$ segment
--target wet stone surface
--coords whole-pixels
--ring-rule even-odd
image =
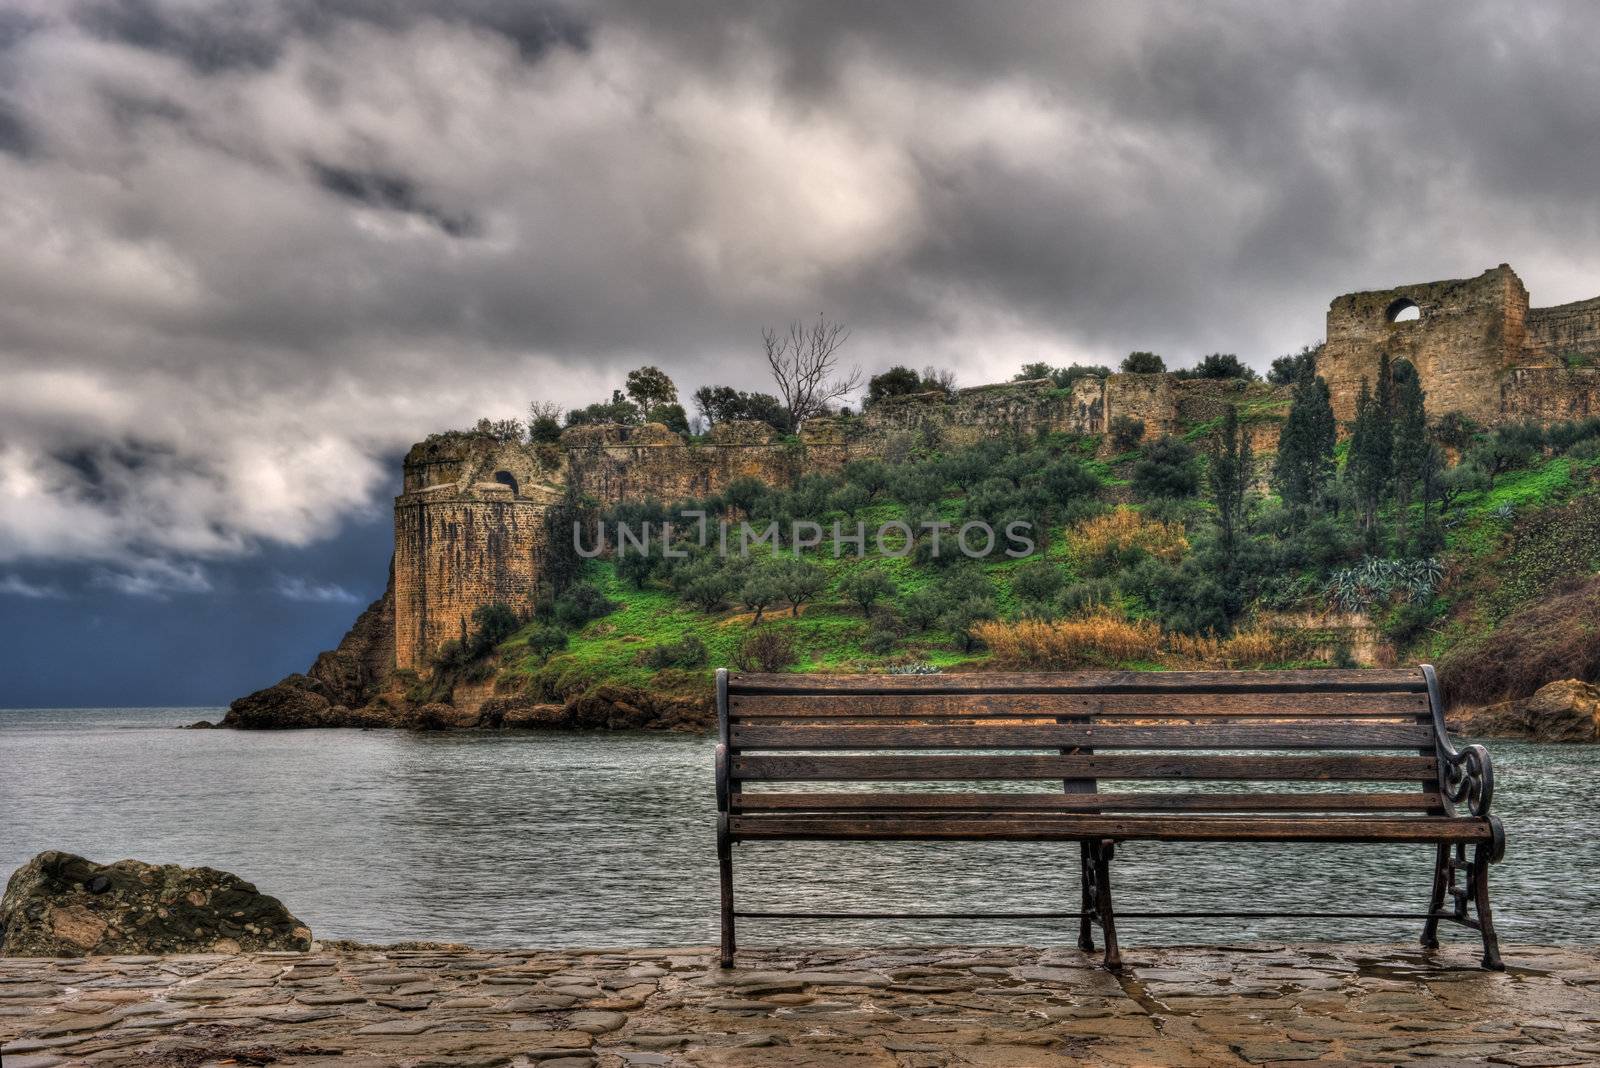
[[[1600,1064],[1600,949],[1513,947],[1505,974],[1477,970],[1475,953],[1463,943],[1430,955],[1403,946],[1279,945],[1125,950],[1127,968],[1113,976],[1077,950],[983,947],[746,951],[737,970],[721,971],[708,949],[483,952],[465,949],[401,949],[201,956],[0,959],[0,1054],[6,1068],[97,1066],[315,1065],[336,1068],[483,1066],[876,1066],[910,1068],[1099,1065],[1447,1065],[1554,1066]]]

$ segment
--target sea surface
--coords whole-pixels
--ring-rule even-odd
[[[636,946],[710,943],[718,930],[711,739],[648,733],[446,733],[340,730],[276,732],[186,731],[176,726],[220,714],[214,709],[118,709],[114,710],[0,710],[0,877],[43,849],[64,849],[103,862],[126,857],[229,869],[283,900],[320,937],[379,942],[426,939],[494,946]],[[1077,908],[1079,847],[1070,843],[741,844],[734,854],[741,909],[1025,911]],[[1125,843],[1113,863],[1113,890],[1120,910],[1266,909],[1423,911],[1430,890],[1433,847]],[[1600,748],[1490,741],[1498,779],[1495,807],[1506,823],[1509,851],[1490,879],[1502,942],[1593,942],[1600,901],[1600,819],[1595,815]],[[746,921],[740,943],[1072,943],[1073,922]],[[1412,940],[1419,926],[1411,921],[1126,919],[1118,925],[1125,945],[1264,939]],[[1441,937],[1471,942],[1475,933],[1446,925]]]

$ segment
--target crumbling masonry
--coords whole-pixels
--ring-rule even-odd
[[[391,596],[394,666],[424,671],[442,643],[461,636],[474,608],[497,601],[524,607],[537,587],[544,552],[546,511],[570,483],[602,502],[651,497],[665,501],[714,493],[742,474],[785,485],[807,471],[834,471],[852,457],[895,454],[920,438],[959,444],[1005,432],[1102,434],[1119,414],[1142,420],[1146,439],[1214,422],[1228,405],[1243,405],[1258,455],[1274,450],[1286,392],[1235,381],[1187,380],[1161,374],[1082,378],[1066,391],[1044,380],[901,398],[873,407],[862,418],[813,420],[799,441],[784,441],[762,424],[716,426],[704,442],[688,442],[659,425],[585,427],[568,431],[559,445],[500,444],[473,434],[440,435],[414,447],[406,458],[404,491],[395,501],[395,556]],[[1526,418],[1549,422],[1600,414],[1600,298],[1552,308],[1529,309],[1527,291],[1511,268],[1504,264],[1473,279],[1427,283],[1337,297],[1328,310],[1327,345],[1318,367],[1329,383],[1336,415],[1350,420],[1363,379],[1373,380],[1382,354],[1416,365],[1434,417],[1455,410],[1485,425]]]

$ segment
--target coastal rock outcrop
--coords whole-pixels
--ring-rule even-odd
[[[332,713],[333,704],[321,690],[321,685],[306,676],[295,674],[271,686],[235,700],[221,722],[221,726],[245,729],[290,729],[341,725]]]
[[[0,956],[67,956],[309,950],[311,931],[279,902],[233,874],[205,867],[189,868],[124,860],[104,866],[70,853],[46,850],[12,873],[0,906]]]
[[[1592,743],[1600,741],[1600,687],[1577,679],[1566,679],[1547,684],[1528,697],[1464,711],[1457,716],[1464,732],[1491,736],[1524,738],[1541,742]]]

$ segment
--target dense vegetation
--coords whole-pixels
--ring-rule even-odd
[[[1441,658],[1454,649],[1474,649],[1478,674],[1453,670],[1459,693],[1486,699],[1525,687],[1498,626],[1553,631],[1536,606],[1553,595],[1587,606],[1595,589],[1581,586],[1600,566],[1600,419],[1547,427],[1520,424],[1487,431],[1452,413],[1434,417],[1410,365],[1383,366],[1342,440],[1310,348],[1275,363],[1271,377],[1292,388],[1289,404],[1258,385],[1216,420],[1134,446],[1127,427],[1111,426],[1107,440],[1078,436],[1004,437],[956,448],[919,432],[888,442],[883,455],[777,487],[744,477],[706,500],[634,501],[607,510],[573,497],[552,517],[551,581],[532,603],[493,611],[442,658],[456,668],[498,645],[502,667],[540,697],[565,700],[605,680],[672,692],[704,688],[707,667],[908,670],[982,662],[1038,667],[1309,666],[1347,662],[1350,653],[1311,623],[1292,625],[1292,615],[1362,613],[1406,657]],[[969,559],[950,544],[963,524],[982,521],[997,531],[1028,523],[1033,552]],[[616,543],[602,559],[584,560],[564,543],[573,522],[652,531],[648,554]],[[1600,643],[1590,629],[1540,638],[1547,657],[1600,668]],[[897,368],[873,380],[877,398],[950,386],[936,372]],[[676,390],[634,375],[618,399],[640,413],[676,403]],[[769,404],[770,396],[701,390],[706,419]],[[1218,353],[1191,373],[1239,378],[1236,360]],[[1017,377],[1071,379],[1105,369],[1029,367]],[[771,535],[737,552],[740,523]],[[834,553],[834,531],[853,534],[860,524],[867,537]],[[1275,453],[1253,448],[1269,425],[1277,430]],[[1124,365],[1154,369],[1160,357],[1135,352]],[[718,552],[719,524],[728,524],[731,553]],[[902,527],[883,544],[873,534],[887,523]],[[659,532],[672,524],[671,555],[664,554]],[[523,622],[508,638],[507,614]]]

